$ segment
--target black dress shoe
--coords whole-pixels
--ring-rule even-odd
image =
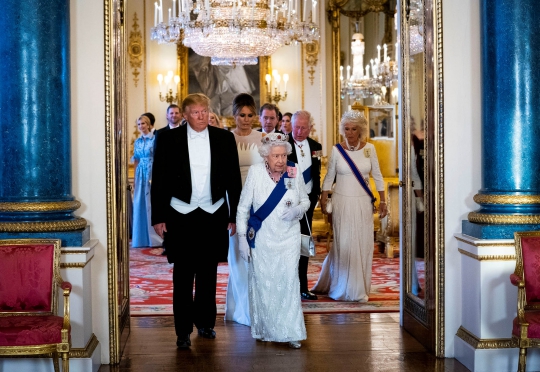
[[[301,295],[302,299],[309,300],[316,300],[319,298],[315,294],[309,291],[304,291],[306,292],[301,292]]]
[[[179,336],[177,337],[177,341],[176,343],[178,348],[181,349],[185,349],[191,347],[190,334],[185,334],[187,335]]]
[[[209,339],[215,339],[216,337],[216,332],[212,329],[214,328],[199,328],[198,331],[199,336]]]

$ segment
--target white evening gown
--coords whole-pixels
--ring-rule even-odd
[[[371,200],[354,175],[346,162],[334,145],[328,167],[328,171],[323,183],[322,190],[329,191],[337,173],[336,183],[332,197],[332,220],[334,237],[333,246],[323,264],[321,274],[318,281],[312,289],[313,292],[326,293],[334,300],[367,302],[369,297],[371,282],[373,253],[374,249],[374,234],[373,211]],[[370,171],[375,182],[378,191],[384,191],[384,183],[380,170],[374,146],[368,142],[360,151],[346,151],[364,177],[368,182]]]
[[[302,177],[293,178],[293,187],[287,191],[272,213],[264,220],[255,240],[255,248],[251,250],[251,259],[249,265],[249,293],[252,337],[260,340],[282,342],[306,340],[306,332],[299,291],[298,265],[300,254],[300,220],[286,221],[281,219],[282,212],[291,206],[300,205],[306,211],[310,205]],[[263,163],[251,166],[240,199],[237,215],[237,228],[239,234],[246,234],[249,212],[252,205],[255,211],[263,204],[276,186],[269,176]]]
[[[229,249],[228,256],[229,276],[227,286],[225,313],[224,320],[233,321],[245,325],[250,326],[250,319],[248,289],[248,267],[246,262],[240,257],[238,249],[238,235],[236,234],[229,238]],[[251,134],[247,136],[239,136],[234,133],[238,151],[242,182],[244,184],[250,167],[254,164],[261,163],[263,160],[258,151],[261,144],[262,133],[254,130],[252,130]]]

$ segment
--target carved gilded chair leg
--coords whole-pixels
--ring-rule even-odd
[[[54,369],[55,372],[60,372],[59,367],[59,354],[57,352],[53,352],[52,355],[52,357]]]
[[[518,372],[525,372],[526,370],[526,361],[527,349],[525,348],[520,348],[519,357]]]
[[[69,353],[65,352],[67,353],[62,353],[62,372],[69,372]]]

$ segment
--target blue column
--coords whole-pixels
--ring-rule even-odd
[[[80,206],[71,193],[70,88],[70,55],[69,0],[8,0],[2,2],[2,13],[0,17],[0,93],[1,130],[0,145],[0,237],[29,236],[29,232],[48,237],[55,234],[39,234],[45,232],[83,230],[87,224],[84,220],[73,216],[73,211]]]
[[[469,221],[464,221],[463,233],[480,238],[513,238],[513,231],[540,230],[540,24],[536,18],[540,11],[540,0],[515,0],[495,1],[483,0],[481,4],[482,28],[482,188],[473,199],[480,205],[480,209],[469,214]]]

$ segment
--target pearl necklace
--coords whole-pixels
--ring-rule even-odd
[[[355,151],[359,149],[360,147],[361,141],[359,141],[357,145],[355,146],[357,147],[354,147],[350,145],[349,144],[347,138],[345,138],[345,140],[348,150],[353,151]]]

